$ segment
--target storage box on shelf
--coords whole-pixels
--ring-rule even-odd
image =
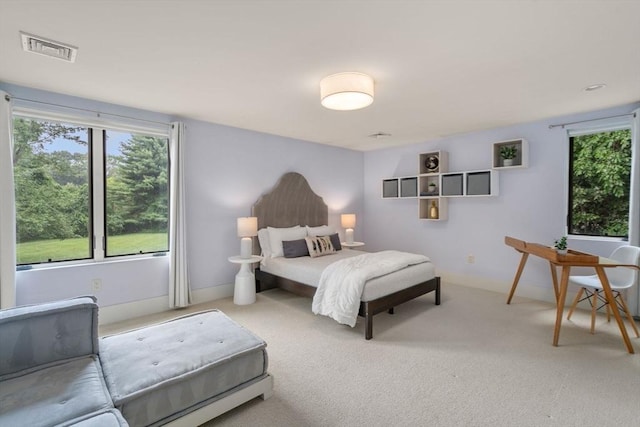
[[[492,144],[492,157],[493,161],[492,168],[497,169],[524,168],[528,167],[528,142],[524,139],[514,139],[512,140],[501,141]],[[501,148],[511,148],[515,149],[514,157],[511,159],[504,159],[501,155]]]
[[[382,198],[416,198],[418,195],[418,176],[410,176],[407,177],[384,179],[382,187]]]
[[[418,177],[414,176],[410,177],[405,177],[400,179],[400,198],[413,198],[418,196]]]
[[[499,188],[498,171],[492,170],[480,170],[476,171],[470,171],[441,174],[441,197],[461,197],[484,196],[497,196],[499,193]]]
[[[398,198],[399,194],[399,178],[390,178],[388,179],[384,179],[382,183],[382,198]]]

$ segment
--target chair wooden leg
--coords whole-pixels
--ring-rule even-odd
[[[592,295],[592,300],[591,321],[591,326],[590,330],[591,334],[595,334],[595,323],[596,313],[598,301],[598,290],[595,290]]]
[[[633,329],[636,335],[636,337],[640,337],[640,335],[636,326],[633,318],[629,311],[625,301],[621,294],[621,293],[618,292],[616,296],[619,300],[623,309],[626,314],[627,318]]]
[[[584,288],[581,287],[576,296],[570,308],[567,318],[569,321],[576,307],[578,302],[580,301],[580,297],[581,297],[584,291]]]
[[[610,322],[611,314],[611,309],[610,305],[605,302],[606,311],[607,315],[607,322]]]

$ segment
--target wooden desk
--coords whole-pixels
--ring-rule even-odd
[[[556,300],[557,310],[553,341],[553,346],[558,346],[559,335],[563,314],[571,267],[590,267],[594,268],[602,284],[605,295],[621,332],[627,351],[633,354],[634,350],[619,312],[608,280],[604,268],[623,267],[640,269],[637,265],[619,264],[614,260],[573,250],[569,250],[566,255],[560,255],[553,248],[535,243],[530,243],[505,235],[505,244],[512,247],[522,255],[507,301],[510,304],[529,254],[535,255],[549,261]],[[562,267],[560,284],[558,284],[556,267]]]

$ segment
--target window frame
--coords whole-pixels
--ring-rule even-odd
[[[626,237],[618,236],[607,236],[591,234],[575,234],[571,233],[572,212],[573,200],[573,137],[623,130],[629,130],[631,134],[631,145],[632,155],[630,165],[630,171],[632,170],[635,159],[640,153],[639,148],[634,137],[633,123],[631,118],[621,118],[617,117],[613,120],[599,120],[583,123],[579,126],[567,129],[566,133],[567,149],[567,166],[566,170],[567,176],[566,180],[567,188],[565,193],[566,201],[565,207],[566,211],[565,234],[572,239],[579,240],[609,241],[618,242],[625,242],[629,240],[631,231],[631,214],[632,216],[631,194],[636,191],[632,177],[630,175],[630,187],[629,210],[627,214],[628,229]]]
[[[90,247],[89,257],[71,260],[48,261],[26,264],[16,264],[16,269],[20,271],[25,270],[50,268],[129,260],[142,259],[167,255],[170,250],[169,243],[169,227],[171,210],[169,205],[167,211],[167,250],[148,252],[140,254],[112,255],[106,256],[106,240],[107,236],[106,205],[106,164],[107,160],[105,138],[107,131],[113,131],[167,138],[167,177],[170,177],[170,164],[171,125],[149,126],[139,126],[136,119],[108,120],[101,118],[99,112],[96,116],[79,114],[75,115],[54,111],[17,106],[12,110],[12,121],[17,117],[86,127],[88,131],[88,156],[89,218],[88,225],[90,232],[87,243]],[[168,182],[168,193],[167,202],[170,203],[170,182]]]

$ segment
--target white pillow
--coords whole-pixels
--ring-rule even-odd
[[[284,256],[282,241],[298,240],[303,239],[307,236],[307,231],[305,227],[295,226],[288,228],[281,228],[267,227],[269,235],[269,239],[271,252],[271,258],[282,257]]]
[[[327,225],[323,225],[323,226],[314,227],[306,226],[308,236],[325,236],[330,235],[335,233],[335,231],[333,227]]]
[[[265,258],[271,257],[271,251],[269,235],[267,228],[263,228],[258,231],[258,238],[262,253],[262,256]]]

